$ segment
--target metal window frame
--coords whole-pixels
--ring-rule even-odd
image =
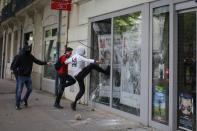
[[[197,24],[197,2],[191,1],[185,1],[187,2],[180,3],[175,5],[175,9],[173,9],[177,12],[174,13],[175,17],[176,18],[174,22],[176,25],[175,36],[177,37],[174,37],[175,41],[174,43],[176,44],[176,53],[175,51],[176,57],[175,56],[176,62],[176,64],[174,65],[176,69],[176,85],[175,83],[176,91],[173,95],[176,97],[176,101],[173,101],[176,102],[176,103],[174,103],[174,111],[176,112],[174,112],[176,120],[175,121],[174,119],[175,123],[173,127],[174,130],[177,130],[177,124],[178,124],[177,120],[177,99],[178,95],[177,94],[178,92],[177,81],[178,83],[177,78],[178,78],[177,76],[178,68],[177,70],[178,62],[177,64],[178,56],[178,14],[182,13],[193,12],[191,11],[196,11],[196,26]],[[196,28],[196,45],[197,43],[197,26]],[[197,45],[196,47],[196,62],[197,60]],[[197,91],[197,84],[196,86],[196,93]],[[196,65],[196,69],[197,69],[197,63]],[[197,113],[196,115],[196,119],[197,119]],[[196,70],[196,75],[197,75],[197,71]],[[196,125],[197,125],[197,121],[196,120]],[[196,80],[197,82],[197,78],[196,76]],[[196,94],[196,98],[197,100],[197,96]],[[197,102],[196,103],[197,105]]]
[[[144,116],[143,124],[146,124],[159,129],[166,130],[174,131],[177,130],[177,52],[177,43],[178,45],[177,38],[177,11],[182,10],[189,10],[197,6],[195,2],[191,0],[190,1],[186,0],[167,0],[163,1],[159,0],[160,1],[154,1],[149,3],[145,3],[144,5],[140,5],[132,7],[122,10],[111,13],[109,13],[91,18],[89,19],[89,23],[109,18],[112,18],[126,14],[126,10],[131,12],[128,13],[131,13],[137,10],[135,9],[141,7],[141,10],[139,10],[143,12],[142,7],[145,6],[149,9],[146,13],[146,18],[142,20],[149,23],[146,27],[145,25],[146,30],[149,35],[148,37],[146,35],[142,37],[143,39],[148,41],[147,45],[148,52],[147,56],[148,70],[146,70],[148,73],[148,83],[147,81],[148,89],[148,98],[147,107],[150,107],[147,109],[148,115],[148,121]],[[166,5],[170,6],[169,7],[169,69],[170,73],[169,78],[169,124],[167,125],[162,124],[151,120],[152,118],[152,64],[152,12],[153,8],[161,7]],[[107,106],[97,103],[96,102],[96,106],[103,108],[101,109],[113,110],[111,111],[119,114],[127,118],[136,119],[134,120],[139,121],[140,119],[134,115],[116,109],[111,107],[111,103],[109,107],[105,107]],[[91,37],[91,28],[89,28],[89,37]],[[89,46],[91,42],[89,38]],[[111,98],[109,99],[112,99],[112,95]],[[141,48],[144,49],[146,48]],[[112,85],[111,88],[112,90]]]
[[[89,19],[89,36],[90,38],[88,42],[90,44],[88,44],[90,47],[91,43],[91,37],[92,39],[91,32],[91,23],[94,22],[102,20],[111,18],[112,22],[111,29],[111,66],[110,93],[110,106],[106,106],[98,103],[94,104],[97,106],[95,107],[100,107],[105,110],[109,110],[113,112],[117,113],[127,118],[137,121],[146,125],[148,125],[148,108],[145,107],[148,107],[148,93],[147,95],[148,89],[148,71],[149,55],[149,48],[148,50],[149,44],[149,28],[147,24],[148,22],[149,24],[149,3],[146,3],[146,4],[134,6],[126,9],[120,10],[110,13],[95,17]],[[141,48],[141,85],[140,104],[140,116],[135,116],[137,115],[132,114],[116,109],[112,107],[112,91],[113,85],[112,87],[113,78],[112,80],[113,56],[113,19],[116,17],[134,13],[140,11],[143,19],[142,22],[142,29]],[[88,95],[89,105],[91,102]]]
[[[51,30],[56,28],[57,30],[57,24],[52,24],[54,25],[51,25],[43,27],[43,31],[42,35],[43,37],[41,38],[43,38],[42,42],[43,40],[42,49],[42,58],[44,61],[45,57],[45,53],[46,43],[45,45],[46,41],[54,40],[56,44],[57,40],[57,36],[50,36],[47,38],[46,39],[45,34],[47,30]],[[42,78],[41,86],[42,85],[46,82],[49,82],[54,85],[55,84],[55,80],[46,78],[45,76],[44,78],[44,72],[45,74],[44,70],[44,66],[43,65],[41,71],[42,69],[41,73],[42,72],[41,78]]]
[[[170,102],[172,97],[171,94],[171,90],[170,90],[172,86],[172,82],[171,77],[172,79],[171,67],[172,69],[171,60],[171,53],[172,53],[171,49],[174,49],[170,47],[172,46],[171,41],[172,37],[170,33],[171,31],[171,19],[172,19],[170,14],[172,13],[170,12],[171,6],[171,2],[170,0],[166,0],[164,1],[158,1],[150,3],[150,26],[150,55],[149,72],[149,125],[155,127],[159,129],[166,130],[170,130],[171,124],[172,123],[170,115],[171,117],[172,115],[171,108],[172,104]],[[168,125],[163,124],[152,120],[152,103],[153,105],[152,98],[152,70],[152,64],[153,60],[152,59],[153,55],[152,57],[153,37],[153,9],[156,8],[162,7],[163,6],[169,6],[169,73],[170,71],[169,78],[169,108]]]
[[[173,0],[175,1],[169,0],[165,0],[167,1],[159,1],[153,2],[151,3],[150,12],[151,17],[150,18],[150,30],[151,34],[150,39],[150,44],[152,48],[152,14],[151,10],[154,8],[159,7],[166,5],[169,5],[169,11],[170,15],[169,26],[170,26],[169,31],[169,73],[170,71],[169,80],[169,122],[168,126],[155,122],[151,120],[151,117],[149,117],[150,126],[156,127],[156,128],[164,130],[176,131],[177,129],[177,70],[178,72],[177,67],[178,43],[178,37],[177,39],[178,33],[177,29],[178,31],[177,11],[182,11],[184,12],[194,10],[191,8],[193,8],[197,7],[197,3],[193,2],[195,1],[179,0]],[[152,109],[152,90],[151,88],[152,84],[151,80],[152,82],[152,53],[150,53],[151,63],[149,71],[150,71],[149,81],[150,83],[149,101],[151,104],[149,104],[149,113],[151,116]],[[152,49],[149,51],[152,52]]]

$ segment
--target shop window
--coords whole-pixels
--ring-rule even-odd
[[[111,19],[108,19],[104,20],[92,23],[92,40],[93,46],[92,57],[96,59],[102,60],[103,62],[100,66],[105,69],[108,66],[106,65],[110,65],[111,57]],[[91,74],[90,99],[94,100],[93,101],[107,105],[109,105],[110,99],[110,76],[107,76],[103,74],[93,71]]]
[[[56,42],[55,44],[54,40],[49,40],[45,42],[45,60],[48,61],[55,61],[56,55]],[[50,79],[55,79],[55,70],[53,65],[47,65],[46,67],[45,65],[44,72],[44,77]]]
[[[52,30],[52,36],[57,36],[57,28],[53,29]]]
[[[178,128],[179,130],[196,131],[196,11],[191,11],[193,12],[185,12],[178,14],[178,84],[178,90],[177,94],[178,98],[177,105],[178,109],[177,112],[177,120]]]
[[[163,124],[168,124],[169,114],[169,6],[163,6],[165,7],[161,7],[153,9],[153,24],[152,22],[153,28],[153,34],[152,59],[152,118],[153,120]]]
[[[53,36],[56,36],[57,32],[57,28],[53,28],[55,29],[46,30],[45,33],[45,45],[44,56],[46,61],[55,61],[56,59],[56,37]],[[46,65],[48,66],[44,66],[44,77],[48,79],[53,79],[54,81],[56,73],[56,72],[53,65]]]
[[[142,18],[141,12],[136,12],[134,13],[133,13],[117,17],[114,18],[114,25],[113,32],[114,30],[113,39],[113,52],[114,50],[113,57],[113,73],[112,80],[113,78],[112,95],[113,96],[112,103],[112,107],[138,116],[140,115],[140,105],[141,83],[141,50]]]

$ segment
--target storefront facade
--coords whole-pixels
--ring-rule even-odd
[[[32,44],[32,54],[38,59],[42,60],[53,61],[56,53],[56,49],[58,17],[58,10],[51,10],[50,1],[46,0],[38,1],[40,0],[33,0],[29,1],[19,0],[14,3],[14,1],[3,0],[1,1],[2,11],[1,30],[0,30],[3,35],[3,40],[0,47],[2,46],[2,50],[1,55],[2,53],[1,66],[2,78],[11,79],[15,79],[10,69],[11,63],[15,55],[19,53],[19,49],[23,47],[23,45],[28,44],[28,45]],[[33,67],[32,76],[33,84],[33,88],[40,89],[53,93],[55,92],[55,82],[54,78],[56,73],[53,65],[49,66],[40,66],[35,64]],[[65,39],[67,35],[66,33],[67,17],[67,12],[62,12],[62,21],[63,21],[61,26],[62,30],[61,34],[61,38],[62,46],[61,44],[60,55],[64,52]],[[11,6],[15,7],[10,11]]]
[[[94,72],[90,75],[90,81],[88,91],[89,104],[95,103],[96,107],[112,111],[147,125],[154,127],[158,129],[171,131],[178,130],[196,130],[196,11],[197,3],[193,1],[160,0],[162,1],[155,1],[134,5],[120,9],[114,9],[114,11],[105,12],[89,17],[89,33],[88,38],[90,57],[103,60],[103,64],[100,65],[104,68],[108,65],[111,65],[111,73],[110,77]],[[103,8],[107,6],[107,2],[101,6],[101,3],[94,2],[98,6]]]
[[[60,54],[64,54],[64,46],[67,42],[70,47],[74,48],[80,45],[84,45],[87,49],[87,56],[92,58],[99,59],[103,61],[101,65],[104,69],[109,64],[111,67],[111,75],[107,76],[93,72],[91,74],[86,81],[86,91],[81,103],[86,103],[118,114],[141,123],[145,125],[166,131],[187,130],[196,131],[196,53],[196,41],[197,3],[193,0],[102,0],[73,0],[73,4],[71,12],[63,12],[62,16],[61,35],[61,45]],[[3,48],[0,67],[2,74],[5,78],[11,78],[10,66],[10,62],[21,46],[27,42],[34,45],[32,53],[39,59],[50,61],[54,61],[56,56],[56,48],[58,20],[58,12],[50,9],[50,2],[46,0],[34,2],[35,6],[31,5],[23,11],[16,13],[16,19],[10,19],[1,23],[2,40],[0,40],[0,49]],[[55,92],[55,71],[53,66],[40,66],[34,65],[32,76],[34,88],[41,89],[53,93]],[[78,90],[78,85],[76,84],[65,89],[65,94],[66,98],[73,100]]]

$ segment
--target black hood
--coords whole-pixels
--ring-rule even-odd
[[[23,49],[22,50],[23,53],[26,54],[31,54],[32,49],[32,45],[24,45]]]

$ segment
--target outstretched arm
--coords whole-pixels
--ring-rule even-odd
[[[102,62],[102,61],[91,59],[86,58],[82,56],[81,55],[81,59],[86,62],[89,63],[94,63],[101,64]]]
[[[94,63],[97,62],[93,59],[89,59],[82,56],[80,56],[80,58],[81,60],[86,62],[89,63]]]
[[[33,63],[34,62],[39,65],[46,65],[48,63],[46,61],[42,61],[37,59],[32,55],[33,59]]]
[[[79,61],[83,61],[89,63],[95,63],[99,64],[103,62],[97,60],[91,59],[86,58],[82,56],[78,56],[78,58],[75,58],[71,57],[64,62],[66,64],[68,64],[72,62],[73,61],[75,61],[75,59],[79,59]]]

